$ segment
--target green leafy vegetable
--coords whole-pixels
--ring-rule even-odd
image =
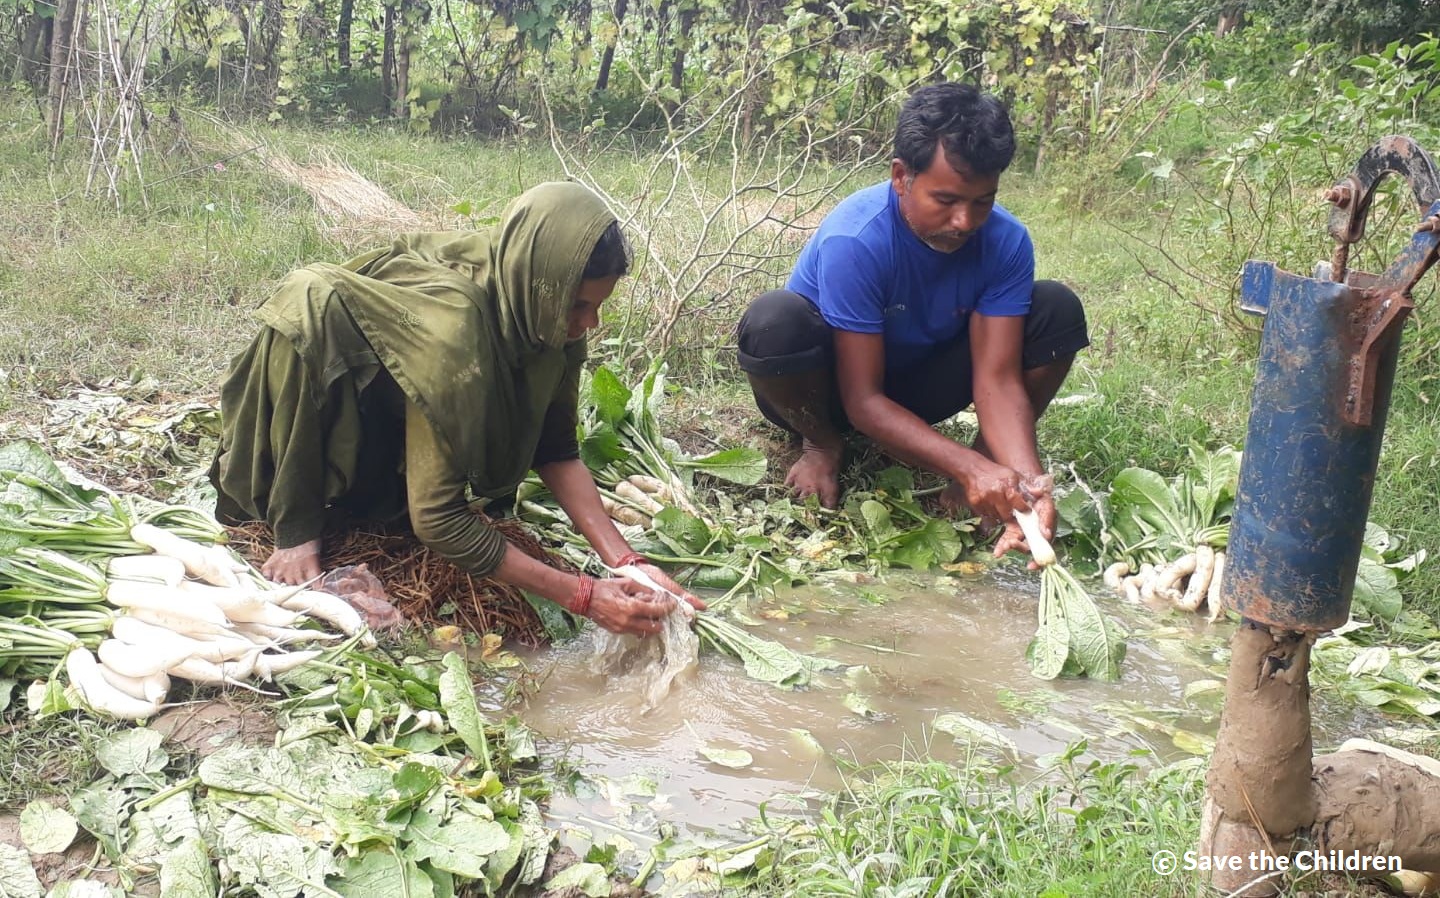
[[[468,749],[480,762],[485,770],[493,770],[493,764],[483,722],[474,697],[474,689],[466,663],[457,653],[448,652],[442,660],[444,671],[440,677],[440,695],[442,707],[451,726],[461,737]]]
[[[443,821],[436,815],[423,811],[415,814],[406,833],[412,844],[411,855],[417,861],[428,861],[437,868],[472,879],[481,879],[484,875],[485,861],[490,855],[503,850],[509,845],[511,837],[498,823],[467,815],[457,815]]]
[[[1041,592],[1038,630],[1028,652],[1034,675],[1043,679],[1053,679],[1065,673],[1068,665],[1073,665],[1076,673],[1107,680],[1119,679],[1120,664],[1125,652],[1125,641],[1101,613],[1082,585],[1059,564],[1044,567],[1041,577]]]
[[[566,868],[544,884],[548,891],[561,892],[568,889],[576,889],[590,898],[607,898],[611,893],[611,885],[604,867],[598,864],[581,862]]]
[[[32,865],[29,855],[24,849],[0,842],[0,883],[4,883],[0,894],[6,898],[41,898],[45,893]]]
[[[44,801],[36,801],[28,803],[20,813],[20,835],[25,847],[35,854],[57,853],[65,850],[74,839],[78,831],[78,824],[70,814]]]
[[[699,635],[718,650],[742,661],[748,675],[755,679],[783,688],[796,688],[808,684],[813,672],[839,666],[837,662],[802,655],[776,642],[759,637],[712,613],[702,612],[696,615],[694,627]]]

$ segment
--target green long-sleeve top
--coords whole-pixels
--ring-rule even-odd
[[[597,196],[577,184],[548,184],[526,191],[489,232],[415,234],[340,266],[316,264],[290,274],[256,314],[266,328],[233,365],[222,392],[223,433],[213,473],[223,515],[265,518],[274,528],[277,547],[294,546],[320,535],[327,504],[367,516],[390,501],[385,487],[401,469],[412,525],[423,542],[472,571],[488,574],[504,556],[503,538],[468,510],[467,497],[497,498],[511,493],[530,467],[574,455],[579,375],[585,356],[584,340],[568,341],[568,316],[590,251],[614,218]]]

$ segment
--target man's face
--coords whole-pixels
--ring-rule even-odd
[[[901,216],[919,238],[935,250],[948,253],[956,251],[984,224],[994,206],[1000,175],[975,175],[962,162],[957,172],[946,158],[943,145],[938,145],[930,166],[922,173],[913,173],[898,159],[892,160],[892,186],[897,194]]]
[[[619,276],[581,281],[568,314],[567,325],[567,340],[577,340],[599,324],[599,310],[601,305],[613,292],[619,280]]]

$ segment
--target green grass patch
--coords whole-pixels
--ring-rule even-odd
[[[1131,762],[1085,762],[1078,759],[1083,743],[1056,761],[1056,767],[1034,780],[973,756],[963,768],[920,759],[877,768],[858,779],[822,811],[813,841],[778,855],[773,874],[773,894],[820,896],[888,895],[961,896],[1178,896],[1195,894],[1197,883],[1183,874],[1168,878],[1155,874],[1151,858],[1160,850],[1182,852],[1195,843],[1204,788],[1203,766],[1190,762],[1146,772]]]

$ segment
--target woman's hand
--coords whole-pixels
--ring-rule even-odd
[[[321,576],[321,539],[315,539],[294,547],[275,550],[262,566],[261,572],[264,577],[272,582],[287,585],[298,585],[312,581]]]
[[[683,599],[696,611],[706,610],[707,606],[703,601],[683,588],[659,567],[650,562],[636,564],[638,568],[651,577],[657,585]]]
[[[661,630],[665,618],[674,606],[674,599],[659,594],[624,577],[596,580],[592,594],[588,617],[598,625],[612,632],[642,636],[653,634]]]

